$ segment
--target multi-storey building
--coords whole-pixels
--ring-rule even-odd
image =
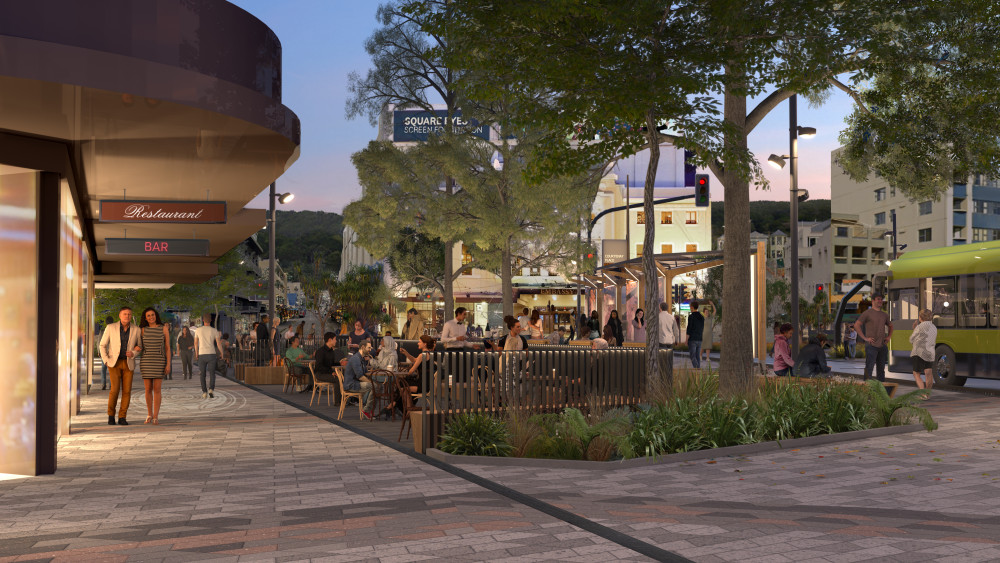
[[[798,231],[799,280],[800,296],[811,300],[820,286],[830,295],[842,294],[859,281],[872,279],[873,275],[886,269],[889,244],[885,229],[869,227],[858,223],[856,215],[833,214],[830,220],[819,222],[800,222]]]
[[[854,182],[839,165],[838,160],[843,148],[831,152],[831,212],[858,216],[859,223],[892,231],[892,216],[896,216],[897,249],[905,244],[907,251],[1000,239],[1000,186],[997,181],[978,174],[970,176],[966,184],[955,184],[943,192],[937,200],[913,201],[881,177],[874,176],[865,182]]]

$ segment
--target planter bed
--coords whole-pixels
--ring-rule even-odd
[[[845,442],[926,430],[920,423],[833,434],[827,434],[779,441],[773,441],[661,455],[654,458],[648,457],[610,461],[591,461],[509,457],[469,456],[448,454],[432,447],[427,450],[428,456],[443,462],[455,465],[466,464],[497,466],[509,466],[560,469],[613,470],[732,456],[742,456],[765,453],[791,448],[808,447],[841,442]]]

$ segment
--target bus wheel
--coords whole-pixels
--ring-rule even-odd
[[[966,381],[966,377],[957,376],[955,355],[954,351],[947,345],[938,345],[935,352],[936,360],[933,367],[933,374],[935,383],[959,386],[963,386]]]

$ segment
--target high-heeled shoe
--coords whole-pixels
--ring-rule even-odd
[[[144,424],[148,424],[155,419],[152,418],[154,417],[148,416],[147,416],[145,420]]]

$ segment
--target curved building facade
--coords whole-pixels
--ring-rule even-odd
[[[30,2],[0,0],[0,334],[0,386],[15,391],[0,396],[0,473],[39,474],[55,472],[57,438],[70,432],[93,358],[95,321],[91,314],[94,290],[103,287],[137,287],[202,282],[217,273],[216,259],[265,225],[265,211],[244,207],[299,157],[300,125],[297,116],[281,103],[281,44],[269,27],[238,7],[220,0],[41,0]]]

